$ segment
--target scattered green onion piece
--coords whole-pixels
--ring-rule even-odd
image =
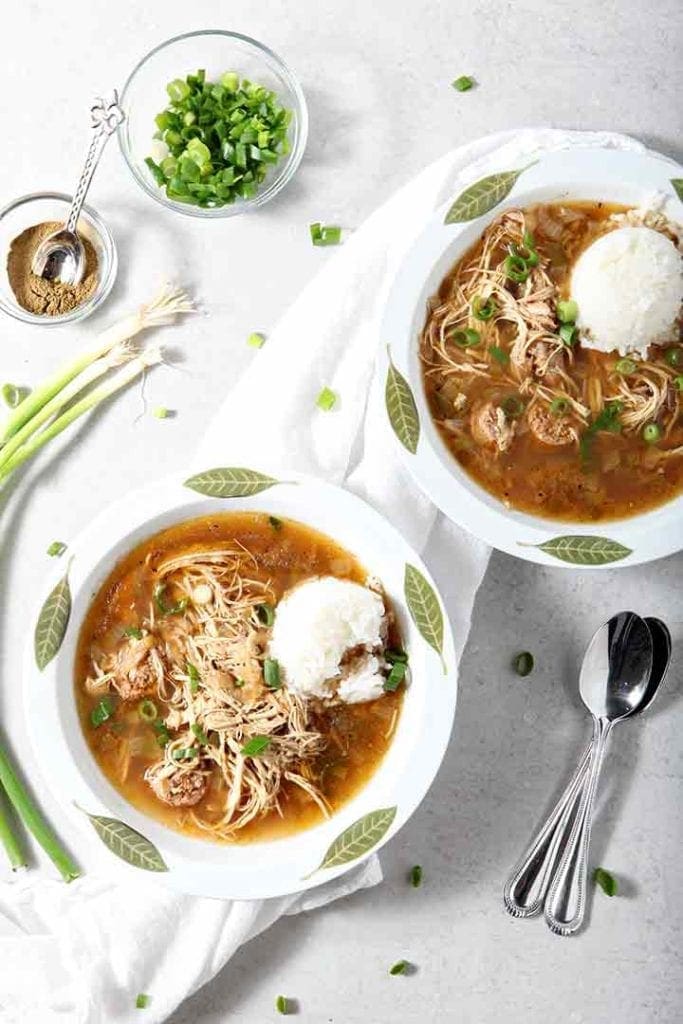
[[[272,741],[270,737],[262,735],[256,735],[246,742],[240,751],[243,756],[248,757],[258,756],[265,752],[271,744]]]
[[[679,392],[683,392],[683,376],[677,376],[673,382],[675,387]]]
[[[282,530],[284,524],[282,520],[276,516],[270,515],[268,518],[268,522],[275,531],[279,531]]]
[[[410,874],[410,881],[413,888],[417,888],[421,886],[423,878],[423,870],[420,865],[416,865],[412,867]]]
[[[512,242],[509,247],[509,252],[512,257],[522,260],[527,269],[538,265],[540,258],[535,248],[533,237],[529,232],[525,232],[524,239],[521,247]]]
[[[171,738],[170,732],[163,719],[159,719],[154,723],[153,723],[158,745],[163,748],[167,745]]]
[[[601,867],[597,867],[593,874],[593,879],[596,885],[600,887],[607,896],[612,897],[617,895],[618,889],[617,881],[611,873]]]
[[[493,359],[501,365],[506,367],[509,363],[510,359],[508,352],[498,346],[493,345],[489,348],[489,352]]]
[[[464,330],[457,330],[452,332],[447,335],[447,340],[451,342],[460,348],[465,348],[477,346],[481,340],[480,333],[473,329],[469,328]]]
[[[520,416],[524,411],[525,406],[524,403],[520,397],[516,395],[507,396],[500,405],[508,418],[515,418]]]
[[[94,727],[98,727],[111,717],[114,708],[112,700],[108,697],[104,697],[91,709],[90,718],[91,722]]]
[[[275,1005],[277,1012],[283,1015],[289,1015],[289,1004],[288,999],[284,996],[280,995],[276,997]]]
[[[317,397],[316,403],[319,408],[324,411],[330,411],[335,405],[337,398],[336,393],[326,386],[324,386]]]
[[[14,409],[30,394],[30,390],[10,383],[5,383],[0,390],[4,401],[8,407]]]
[[[172,415],[171,410],[165,407],[159,407],[153,409],[153,415],[155,418],[162,419],[168,418]]]
[[[518,255],[509,254],[504,261],[504,271],[507,278],[517,283],[523,283],[529,278],[529,270],[526,260]]]
[[[454,89],[459,92],[465,92],[471,90],[475,84],[475,80],[469,75],[461,75],[451,83]]]
[[[150,1004],[151,1000],[149,995],[143,993],[137,994],[135,1005],[137,1009],[143,1009],[147,1008]]]
[[[280,689],[282,685],[280,673],[280,667],[277,660],[272,658],[266,657],[264,661],[263,671],[265,684],[269,689],[273,690]]]
[[[558,334],[560,338],[566,346],[570,347],[574,344],[578,334],[578,330],[574,324],[564,323],[560,326]]]
[[[189,747],[185,748],[177,748],[173,751],[172,756],[174,760],[188,760],[196,758],[198,755],[198,751],[196,747]]]
[[[559,300],[556,305],[556,312],[558,320],[562,323],[574,323],[578,316],[578,304],[573,300]]]
[[[328,246],[340,244],[341,239],[341,227],[324,225],[319,222],[316,222],[309,225],[309,229],[311,240],[314,246]]]
[[[514,670],[519,676],[524,677],[528,676],[533,671],[534,665],[534,657],[529,651],[524,651],[517,654],[513,660],[513,666]]]
[[[404,651],[400,649],[389,648],[385,650],[384,655],[385,660],[391,664],[400,663],[408,664],[408,654]]]
[[[260,348],[264,345],[265,341],[265,336],[258,332],[253,332],[248,336],[247,341],[247,345],[254,348]]]
[[[198,742],[203,745],[207,745],[209,741],[207,736],[203,729],[198,723],[195,722],[191,724],[191,730]]]
[[[146,723],[151,724],[157,720],[158,715],[157,708],[153,701],[145,698],[138,706],[138,713],[140,718]]]
[[[390,671],[383,684],[383,690],[386,692],[392,692],[396,691],[405,677],[406,671],[406,662],[397,661],[392,666]]]
[[[261,604],[256,606],[256,612],[260,622],[269,627],[273,625],[275,620],[275,609],[273,605],[267,602]]]
[[[183,597],[171,605],[167,605],[164,598],[166,590],[166,584],[160,583],[154,588],[153,595],[154,602],[157,609],[163,616],[168,616],[181,614],[187,607],[189,602],[187,597]]]
[[[389,974],[392,976],[404,975],[408,972],[410,965],[408,961],[404,960],[398,960],[389,970]]]
[[[629,375],[634,373],[637,368],[637,364],[633,359],[627,358],[622,358],[617,361],[614,368],[616,372],[622,375]]]
[[[131,626],[126,628],[122,631],[124,636],[138,640],[142,639],[143,635],[142,630],[138,627]]]
[[[551,401],[549,409],[552,414],[556,416],[563,416],[568,414],[571,408],[571,403],[566,397],[559,396]]]
[[[186,662],[186,671],[190,684],[190,690],[194,695],[198,690],[201,677],[196,667],[192,663]]]
[[[241,677],[236,679],[235,678],[233,685],[236,688],[240,689],[245,686],[245,681]]]
[[[492,295],[485,299],[479,295],[475,295],[472,300],[470,306],[472,315],[476,320],[483,321],[488,321],[497,313],[497,305]]]
[[[61,557],[67,549],[67,545],[60,541],[53,541],[49,546],[47,550],[48,556],[53,557]]]
[[[683,347],[674,347],[666,350],[664,357],[666,363],[673,368],[677,368],[683,364]]]
[[[642,436],[644,441],[649,444],[653,444],[659,441],[663,435],[660,426],[654,422],[644,425],[642,432]]]

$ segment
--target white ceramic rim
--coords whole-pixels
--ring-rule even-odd
[[[142,57],[130,73],[121,92],[120,105],[125,111],[127,95],[136,75],[148,61],[160,51],[176,43],[190,38],[206,36],[220,36],[235,39],[247,44],[264,56],[265,60],[273,65],[292,91],[296,99],[296,109],[294,113],[296,124],[294,144],[282,173],[275,173],[265,187],[252,198],[214,208],[202,208],[170,200],[160,188],[138,169],[130,151],[126,121],[117,132],[120,149],[125,161],[135,180],[145,193],[165,208],[182,215],[206,220],[221,219],[247,213],[263,205],[282,191],[295,174],[301,162],[307,145],[309,121],[308,108],[303,90],[296,75],[286,62],[274,51],[254,38],[241,33],[220,29],[202,29],[176,35],[160,43]],[[150,127],[150,143],[153,136]]]
[[[35,666],[32,631],[45,598],[66,571],[65,559],[52,568],[34,612],[24,660],[24,698],[27,727],[36,760],[63,813],[61,832],[74,850],[85,840],[96,848],[90,851],[107,874],[139,879],[140,871],[112,855],[97,837],[83,810],[120,819],[153,841],[170,870],[146,875],[182,893],[219,898],[254,899],[287,895],[323,884],[354,868],[378,849],[407,821],[425,795],[445,754],[454,720],[457,690],[456,657],[449,625],[439,598],[444,620],[443,659],[422,638],[410,616],[403,595],[404,564],[414,565],[438,594],[427,568],[398,531],[361,499],[341,488],[296,474],[287,474],[287,481],[253,497],[228,499],[206,498],[185,487],[180,476],[155,482],[111,504],[69,544],[72,614],[60,652],[41,674]],[[302,521],[331,536],[358,556],[369,572],[378,574],[393,602],[410,655],[411,677],[397,731],[384,760],[363,790],[327,821],[297,835],[276,841],[233,846],[184,837],[137,810],[119,794],[100,771],[82,735],[73,694],[73,663],[80,626],[90,601],[118,559],[140,541],[168,525],[201,515],[242,510],[259,510]],[[345,828],[375,809],[397,807],[393,822],[374,847],[352,862],[315,872],[327,849]]]
[[[683,220],[683,204],[671,185],[671,179],[683,177],[683,169],[673,161],[653,154],[613,150],[573,149],[540,155],[537,161],[522,172],[507,196],[487,214],[467,223],[445,224],[443,220],[456,195],[443,204],[430,219],[408,253],[394,279],[384,311],[382,326],[383,373],[390,367],[385,347],[388,343],[393,363],[410,384],[420,419],[420,439],[414,455],[395,439],[403,462],[419,486],[448,517],[491,546],[515,556],[543,564],[568,568],[572,567],[537,546],[563,535],[609,538],[632,552],[617,561],[582,568],[614,568],[646,562],[678,552],[683,546],[683,495],[644,515],[594,524],[546,519],[507,509],[466,474],[449,452],[433,424],[425,398],[418,357],[418,335],[424,323],[427,299],[434,294],[445,273],[482,233],[486,226],[506,208],[568,198],[601,200],[638,205],[660,192],[667,197],[665,212],[675,220]],[[501,172],[520,168],[500,167]]]

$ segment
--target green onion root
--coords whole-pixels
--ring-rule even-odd
[[[79,877],[80,871],[64,849],[25,788],[16,775],[1,745],[0,748],[0,783],[24,824],[48,855],[60,872],[65,881],[69,882]]]
[[[13,871],[26,866],[27,862],[26,854],[8,813],[8,807],[3,795],[0,792],[0,839],[5,849],[11,867]]]

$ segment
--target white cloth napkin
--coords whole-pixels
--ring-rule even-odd
[[[385,420],[374,362],[380,340],[379,318],[386,292],[401,257],[436,205],[461,186],[495,170],[516,166],[539,151],[581,147],[643,149],[631,139],[611,134],[527,129],[497,134],[462,147],[440,159],[392,197],[353,234],[296,301],[226,401],[197,454],[196,468],[225,465],[294,469],[345,484],[385,514],[425,556],[442,588],[460,654],[466,641],[474,597],[488,561],[489,550],[438,515],[433,505],[417,490],[400,465]],[[89,875],[68,886],[32,872],[0,886],[0,1021],[4,1024],[118,1024],[144,1019],[134,1005],[137,992],[149,993],[152,1001],[144,1013],[145,1024],[163,1022],[180,1002],[212,978],[241,944],[269,926],[281,915],[307,910],[381,880],[378,858],[374,858],[342,878],[300,896],[257,902],[228,902],[177,896],[147,878],[122,885]],[[316,409],[315,398],[324,384],[337,391],[340,400],[330,413]],[[261,432],[251,414],[255,397],[269,413]],[[251,424],[248,434],[234,429],[241,422]]]

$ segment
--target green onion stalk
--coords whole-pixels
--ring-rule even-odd
[[[153,301],[103,332],[94,344],[76,359],[46,380],[13,409],[0,433],[0,483],[78,419],[127,386],[152,366],[162,361],[162,350],[156,346],[140,352],[132,343],[132,339],[143,330],[173,323],[178,315],[195,311],[192,302],[181,289],[165,286]],[[77,878],[80,872],[47,823],[13,768],[6,752],[0,743],[0,839],[13,869],[26,865],[24,849],[1,798],[3,790],[27,829],[44,849],[67,882]]]

